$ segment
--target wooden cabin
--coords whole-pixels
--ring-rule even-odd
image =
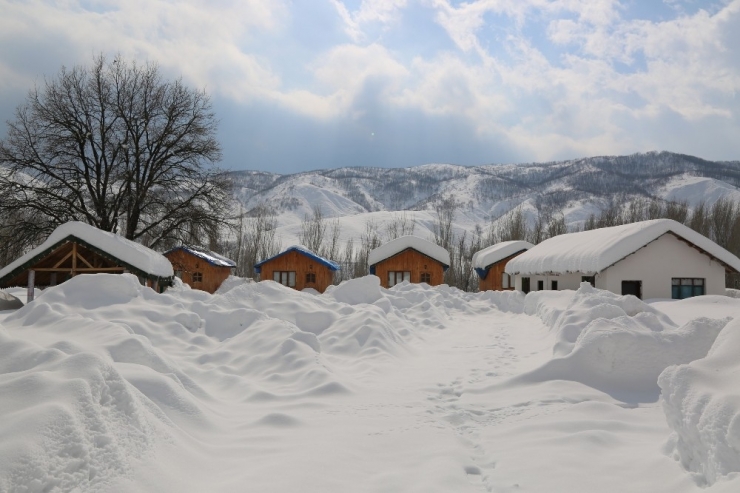
[[[179,278],[191,288],[205,291],[213,294],[232,273],[236,266],[235,262],[216,253],[196,247],[188,246],[181,246],[168,251],[164,255],[172,264],[175,276]]]
[[[412,236],[404,236],[393,240],[371,251],[368,257],[369,273],[379,277],[381,285],[385,288],[389,288],[404,281],[415,283],[426,283],[432,286],[436,286],[444,283],[444,273],[449,266],[450,262],[449,252],[437,245],[421,238]]]
[[[534,246],[530,243],[525,241],[508,241],[492,245],[475,253],[472,260],[473,266],[479,278],[479,291],[492,290],[514,290],[514,284],[508,273],[504,272],[506,266],[509,261],[525,252]]]
[[[271,280],[300,291],[306,288],[311,288],[321,293],[325,291],[327,287],[333,283],[335,272],[339,271],[340,267],[337,263],[319,256],[313,252],[301,246],[292,246],[279,254],[260,262],[254,266],[255,273],[260,275],[260,281]]]
[[[0,270],[0,288],[16,286],[28,286],[28,301],[33,301],[33,287],[47,287],[59,284],[79,274],[102,273],[131,273],[137,275],[141,283],[161,292],[172,283],[173,271],[170,262],[162,255],[148,248],[113,233],[103,231],[82,222],[68,222],[58,227],[44,243]]]

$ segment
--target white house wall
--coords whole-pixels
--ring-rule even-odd
[[[670,299],[672,295],[672,278],[705,278],[705,294],[725,295],[725,269],[721,264],[670,234],[666,234],[595,276],[595,286],[621,295],[622,281],[642,281],[642,299],[661,298]],[[560,275],[546,275],[514,276],[514,285],[517,290],[522,290],[522,277],[530,277],[530,291],[537,291],[537,281],[544,280],[544,290],[550,290],[552,280],[558,280],[558,290],[567,289],[577,289],[580,285],[583,273],[571,273]]]
[[[551,281],[558,281],[558,290],[569,289],[575,290],[579,288],[583,274],[579,273],[575,274],[554,275],[540,275],[522,276],[518,275],[514,276],[515,289],[521,290],[522,280],[521,282],[522,277],[530,277],[530,291],[537,291],[538,280],[544,281],[544,290],[551,290]]]
[[[725,269],[721,264],[670,234],[665,234],[653,242],[605,270],[601,275],[597,276],[596,287],[621,294],[621,281],[637,280],[642,281],[642,299],[661,298],[671,298],[672,278],[704,278],[706,294],[725,294]]]

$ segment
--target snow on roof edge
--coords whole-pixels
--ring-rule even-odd
[[[204,260],[212,265],[220,267],[235,267],[237,266],[236,262],[212,251],[192,246],[183,245],[172,249],[164,253],[165,255],[178,250],[183,250]]]
[[[500,242],[480,250],[473,255],[472,264],[474,268],[484,270],[489,266],[519,252],[525,250],[531,249],[534,245],[526,241],[514,240],[512,241]]]
[[[292,251],[297,251],[310,257],[334,271],[339,271],[341,268],[339,263],[333,261],[320,256],[302,245],[293,245],[276,255],[261,261],[254,265],[254,273],[261,273],[261,266],[274,259],[282,256]]]
[[[441,247],[429,241],[419,237],[410,235],[400,237],[390,241],[369,252],[368,259],[368,265],[371,267],[382,261],[395,255],[409,248],[416,250],[425,255],[441,263],[447,267],[450,265],[450,256],[448,251]]]
[[[533,275],[543,273],[559,274],[580,272],[587,274],[597,274],[635,252],[665,234],[671,233],[694,245],[727,266],[740,272],[740,259],[716,243],[682,224],[669,219],[657,219],[606,228],[560,235],[544,241],[507,263],[505,272],[514,275]]]
[[[103,231],[88,224],[76,221],[71,221],[57,227],[42,244],[23,255],[0,270],[0,279],[6,276],[46,250],[69,237],[74,237],[150,275],[164,278],[173,276],[174,272],[168,259],[162,255],[140,244],[124,238],[113,233]]]

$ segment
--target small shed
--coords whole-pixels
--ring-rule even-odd
[[[479,291],[492,290],[514,290],[514,285],[511,281],[510,276],[504,270],[507,263],[512,259],[523,253],[535,245],[525,241],[507,241],[494,244],[475,253],[472,259],[473,266],[479,278]]]
[[[386,243],[371,251],[368,256],[369,272],[379,277],[382,287],[389,288],[401,282],[406,281],[413,283],[426,283],[432,286],[441,285],[444,280],[444,273],[450,265],[450,256],[447,250],[431,242],[415,236],[403,236]]]
[[[334,273],[340,270],[339,264],[320,256],[303,246],[296,245],[288,248],[279,254],[260,262],[254,266],[254,272],[260,275],[260,281],[271,280],[301,291],[306,288],[312,288],[322,293],[333,283]]]
[[[679,299],[706,294],[725,295],[725,273],[740,272],[740,259],[711,240],[680,223],[667,219],[653,220],[556,236],[548,239],[508,262],[504,270],[514,277],[516,289],[525,291],[577,289],[581,282],[589,282],[597,288],[623,295],[632,295],[644,299]]]
[[[175,276],[194,289],[202,290],[213,294],[229,276],[237,265],[234,261],[208,250],[192,246],[180,246],[168,251],[164,255],[172,264]]]
[[[33,286],[46,287],[59,284],[79,274],[94,273],[131,273],[137,275],[142,283],[162,292],[166,286],[171,285],[174,273],[170,262],[162,255],[142,245],[112,233],[103,231],[82,222],[68,222],[58,227],[42,244],[0,270],[0,288],[28,285],[30,302],[33,298]]]

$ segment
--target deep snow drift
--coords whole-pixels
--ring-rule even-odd
[[[577,291],[529,293],[507,292],[465,293],[451,287],[402,284],[386,291],[374,275],[346,282],[321,295],[291,290],[273,282],[256,283],[230,279],[215,296],[179,285],[162,295],[142,286],[130,275],[83,275],[45,291],[25,308],[0,313],[0,491],[244,491],[336,491],[704,491],[738,491],[740,400],[735,389],[739,326],[729,318],[740,314],[740,300],[716,296],[651,305],[584,286]]]

